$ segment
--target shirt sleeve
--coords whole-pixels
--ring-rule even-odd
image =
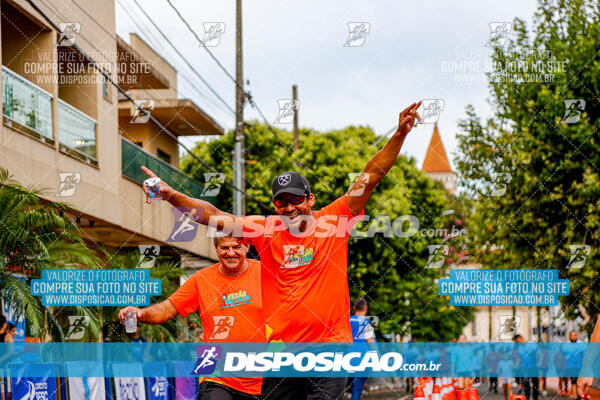
[[[346,235],[349,236],[350,232],[355,225],[361,220],[364,215],[364,208],[358,215],[353,215],[349,207],[346,195],[343,195],[331,203],[320,210],[319,211],[319,217],[324,216],[334,216],[339,217],[338,224],[342,222],[341,219],[347,222],[348,225],[346,231]]]
[[[243,231],[242,235],[245,241],[250,244],[259,249],[264,239],[264,235],[267,221],[267,217],[264,216],[254,215],[243,217]]]
[[[200,271],[194,274],[178,289],[168,298],[179,314],[184,318],[188,315],[198,310],[199,306],[199,296],[197,283],[199,278]]]

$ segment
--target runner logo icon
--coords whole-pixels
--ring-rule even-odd
[[[234,316],[213,316],[214,328],[212,333],[209,339],[212,340],[222,340],[226,339],[229,335],[230,331],[234,324]]]
[[[213,373],[216,367],[217,360],[221,357],[222,353],[222,349],[220,346],[210,345],[204,345],[202,346],[197,346],[196,348],[198,359],[195,367],[193,371],[192,370],[192,375],[208,375]]]

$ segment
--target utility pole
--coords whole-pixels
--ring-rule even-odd
[[[298,119],[298,111],[299,107],[295,105],[299,104],[298,103],[297,85],[292,85],[292,96],[294,108],[293,131],[293,139],[294,137],[293,146],[293,151],[296,152],[299,148],[299,142]]]
[[[244,157],[244,134],[243,111],[244,100],[243,85],[243,73],[242,68],[243,64],[242,55],[242,5],[241,0],[236,0],[236,100],[236,119],[234,149],[234,163],[233,167],[234,179],[234,186],[245,192],[244,166],[245,168]],[[234,215],[245,215],[245,199],[242,192],[234,189]]]

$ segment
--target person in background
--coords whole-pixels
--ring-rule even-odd
[[[136,343],[146,343],[147,341],[146,339],[141,336],[140,335],[140,328],[138,325],[136,332],[132,334],[131,335],[131,342]]]
[[[509,400],[513,394],[512,387],[515,382],[513,367],[513,362],[511,359],[510,353],[507,352],[502,355],[500,360],[497,365],[499,377],[499,383],[503,390],[505,400]]]
[[[475,356],[472,350],[467,346],[462,347],[456,347],[456,348],[452,355],[452,361],[457,377],[457,388],[460,390],[470,388],[474,380],[474,374],[475,367],[473,363]],[[466,335],[462,334],[458,337],[457,343],[467,343]]]
[[[406,353],[405,357],[407,364],[416,363],[419,356],[418,351],[414,347],[410,347],[410,348]],[[417,378],[413,377],[406,377],[406,392],[408,393],[413,391],[416,385]],[[411,336],[410,343],[417,343],[417,336]]]
[[[537,364],[539,372],[539,377],[538,382],[540,391],[543,395],[547,395],[547,385],[546,378],[550,365],[550,353],[546,347],[549,341],[549,337],[548,333],[544,333],[542,341],[541,350],[537,353]]]
[[[202,340],[203,334],[203,330],[199,325],[197,321],[192,321],[189,325],[189,329],[190,341],[195,342],[201,342]]]
[[[476,388],[480,386],[483,381],[486,380],[482,377],[485,375],[483,371],[484,367],[482,349],[478,343],[473,343],[474,352],[474,356],[473,361],[475,376],[473,383],[472,382],[472,387]]]
[[[488,373],[496,375],[499,371],[499,362],[503,360],[503,353],[498,351],[494,351],[489,353],[486,357]],[[498,393],[498,376],[490,376],[490,391],[493,391],[494,393]]]
[[[6,317],[2,314],[0,314],[0,337],[2,337],[2,341],[1,339],[0,342],[3,342],[3,339],[6,328]]]
[[[3,368],[6,362],[15,357],[25,352],[25,349],[15,355],[14,350],[14,337],[16,333],[16,329],[15,325],[6,322],[6,318],[0,313],[0,343],[10,343],[10,345],[4,345],[4,352],[0,354],[0,384],[3,384],[2,380],[3,378]]]
[[[538,400],[539,394],[539,384],[538,377],[536,372],[537,368],[537,345],[533,343],[528,344],[520,334],[516,334],[513,339],[515,343],[519,343],[524,345],[519,346],[515,355],[515,364],[523,373],[525,377],[521,378],[521,387],[528,400]]]
[[[569,373],[569,377],[564,377],[564,391],[560,395],[569,396],[574,399],[577,398],[577,377],[584,355],[584,348],[575,348],[571,346],[565,346],[564,343],[561,347],[561,352],[564,356],[566,369]],[[579,343],[577,332],[571,331],[569,334],[569,342],[566,343]],[[569,381],[571,385],[570,391],[568,387]]]
[[[361,344],[368,347],[367,343],[376,343],[374,329],[371,323],[370,319],[366,318],[368,307],[367,299],[360,297],[354,300],[352,309],[354,313],[350,318],[353,341],[356,347],[362,351]],[[367,378],[356,376],[352,382],[352,393],[351,400],[360,400]],[[368,348],[363,350],[368,351]]]
[[[15,342],[14,341],[14,337],[16,333],[16,326],[11,323],[6,323],[4,331],[4,333],[0,334],[0,342],[11,343]]]

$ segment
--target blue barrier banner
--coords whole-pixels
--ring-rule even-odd
[[[56,377],[58,372],[58,366],[53,363],[31,363],[29,364],[11,364],[8,368],[8,372],[11,382],[13,399],[53,400],[58,398],[57,393]]]
[[[170,400],[170,385],[169,381],[166,377],[168,376],[167,370],[167,366],[165,363],[151,362],[147,362],[143,364],[144,370],[144,375],[148,377],[147,383],[148,397],[149,400]]]
[[[438,283],[438,293],[442,296],[449,296],[451,306],[555,306],[559,304],[559,297],[568,295],[570,291],[568,279],[559,279],[558,271],[554,269],[537,270],[533,269],[509,269],[505,270],[483,269],[453,269],[450,273],[450,279],[440,279]]]
[[[548,377],[581,376],[600,377],[600,343],[528,343],[495,342],[491,343],[382,343],[370,344],[358,343],[354,345],[345,343],[296,343],[292,344],[274,343],[136,343],[135,347],[130,343],[26,343],[26,352],[37,353],[42,361],[69,365],[68,376],[145,377],[157,377],[156,370],[145,366],[154,363],[165,363],[170,366],[179,366],[164,370],[165,377],[195,378],[208,375],[250,377],[273,376],[323,377],[348,376],[389,377],[445,377],[449,376],[482,377]],[[95,357],[93,361],[103,363],[104,368],[89,368],[83,363],[71,363],[84,360],[89,364],[91,356]],[[3,358],[5,363],[17,361],[23,354],[13,354]],[[29,376],[36,376],[37,370],[28,371]],[[40,376],[45,377],[50,373],[61,373],[44,371]],[[0,344],[0,355],[5,348],[6,344]]]
[[[43,269],[41,279],[32,279],[31,284],[31,294],[35,296],[41,296],[43,306],[149,306],[151,296],[159,296],[162,290],[161,281],[157,279],[151,279],[149,269],[120,270],[116,269],[67,269],[63,270]]]
[[[112,363],[110,369],[114,378],[115,400],[146,399],[145,386],[143,376],[142,364],[138,362],[136,363]]]
[[[104,373],[104,367],[103,363],[96,361],[76,361],[72,362],[67,362],[64,364],[66,375],[68,378],[68,385],[69,399],[74,400],[83,400],[87,399],[102,400],[106,400],[105,381],[103,377]],[[76,376],[72,371],[77,371],[80,376]]]

